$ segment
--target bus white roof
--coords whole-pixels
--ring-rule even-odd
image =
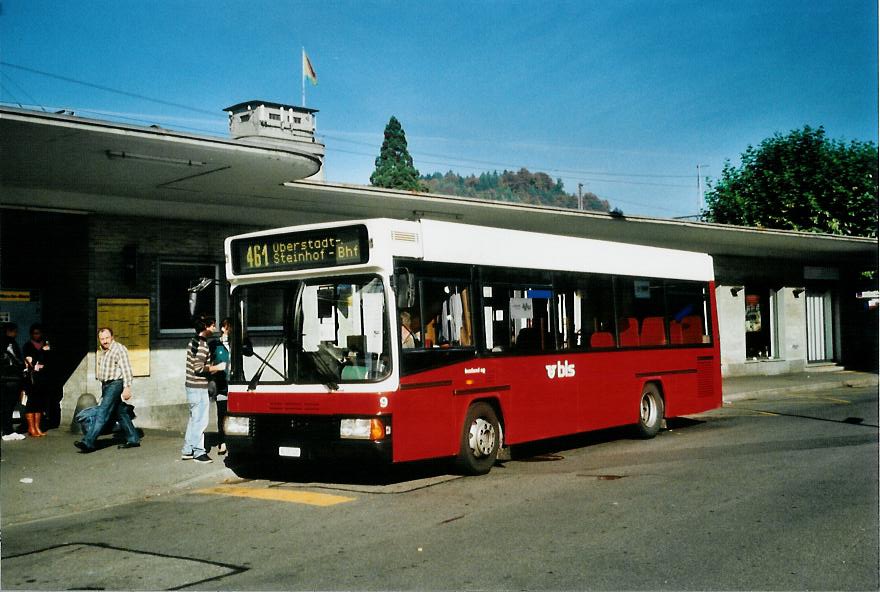
[[[370,267],[377,267],[372,255],[420,258],[428,261],[561,271],[586,272],[701,281],[712,281],[714,277],[712,258],[707,254],[609,241],[505,229],[426,219],[415,222],[382,218],[376,218],[276,229],[227,238],[227,249],[233,239],[343,226],[366,225],[372,242]],[[309,270],[310,276],[317,270]]]

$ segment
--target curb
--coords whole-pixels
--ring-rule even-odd
[[[851,378],[833,381],[816,382],[780,387],[756,389],[756,390],[723,394],[722,398],[724,403],[747,400],[805,392],[814,392],[842,387],[863,388],[880,385],[877,377],[866,377],[864,378]]]

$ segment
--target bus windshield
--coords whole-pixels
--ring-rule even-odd
[[[352,277],[250,285],[235,291],[235,306],[237,325],[241,337],[234,379],[255,388],[259,384],[277,383],[292,384],[323,384],[334,390],[342,383],[373,382],[387,377],[390,372],[391,341],[386,312],[386,298],[383,283],[378,276],[356,276]]]

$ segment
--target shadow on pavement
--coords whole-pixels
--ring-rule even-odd
[[[565,451],[585,448],[618,440],[635,439],[640,439],[633,426],[618,427],[549,439],[512,446],[510,452],[511,460],[521,462],[543,462],[563,460]],[[667,420],[667,430],[681,430],[701,425],[706,422],[687,418],[680,417]]]
[[[304,484],[309,483],[328,483],[344,485],[383,486],[437,477],[450,474],[451,464],[448,459],[403,463],[395,465],[348,461],[322,461],[275,459],[262,461],[244,458],[238,458],[233,455],[225,459],[225,465],[238,476],[245,479],[257,479]]]
[[[318,461],[275,458],[269,459],[255,459],[251,457],[238,457],[233,454],[223,460],[226,466],[242,479],[258,479],[294,483],[328,483],[346,485],[384,486],[457,474],[450,459],[442,459],[404,463],[392,465],[373,462],[336,460]],[[510,448],[510,460],[518,462],[547,462],[563,460],[565,451],[584,448],[617,440],[636,438],[633,426],[625,426],[517,445]],[[701,425],[706,422],[687,418],[677,418],[668,420],[668,429],[681,430]],[[216,447],[216,434],[206,434],[206,442],[212,442]],[[508,461],[498,460],[498,467]]]

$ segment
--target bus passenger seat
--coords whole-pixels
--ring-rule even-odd
[[[642,346],[658,346],[667,344],[664,326],[664,317],[646,317],[642,322],[642,326],[640,336],[640,342]]]
[[[638,347],[640,344],[638,322],[636,318],[632,317],[620,319],[618,326],[619,332],[619,343],[620,347]]]
[[[525,327],[519,331],[516,339],[515,346],[517,350],[528,351],[541,351],[541,336],[539,330],[534,327]]]
[[[682,319],[683,343],[688,344],[696,344],[703,343],[703,318],[697,315],[691,315]]]
[[[670,339],[670,343],[674,345],[680,345],[684,343],[684,338],[682,324],[681,322],[675,320],[671,320],[669,325]]]
[[[614,338],[611,332],[594,332],[590,338],[590,344],[591,348],[613,348],[615,345]]]

